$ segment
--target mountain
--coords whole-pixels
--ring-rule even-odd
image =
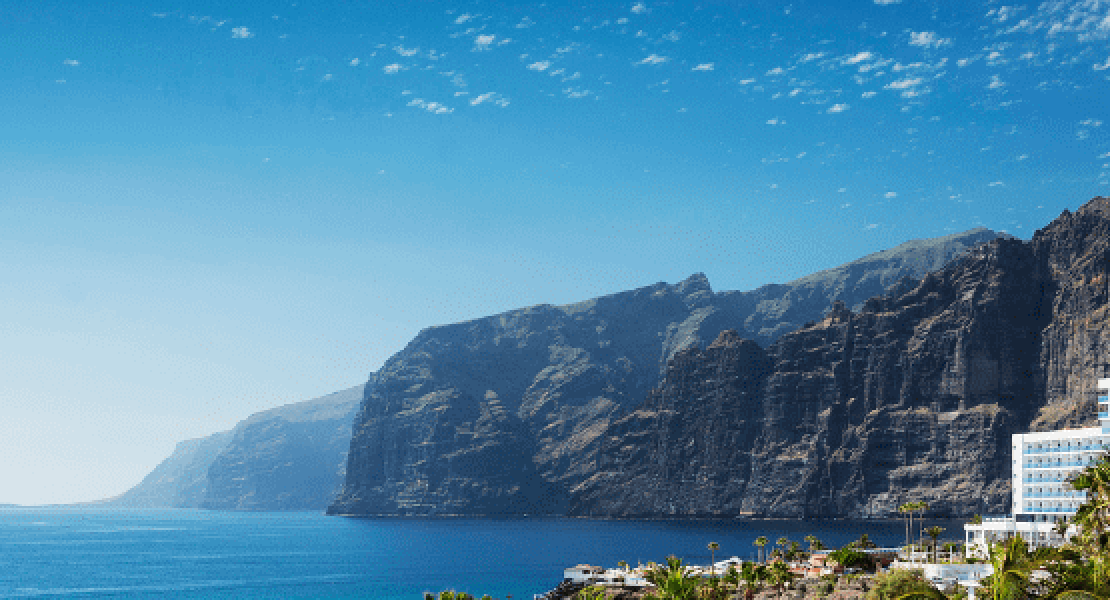
[[[766,286],[749,292],[714,293],[704,275],[697,274],[676,285],[659,284],[564,306],[539,305],[467,322],[425,329],[372,377],[354,422],[346,481],[329,514],[563,514],[572,508],[571,491],[598,475],[598,453],[612,423],[640,403],[661,380],[672,357],[686,348],[701,346],[729,327],[766,343],[821,316],[836,301],[855,306],[891,284],[912,289],[917,279],[981,242],[998,237],[996,233],[981,229],[933,240],[916,241],[787,284]]]
[[[322,510],[333,500],[344,478],[353,418],[363,396],[365,385],[360,385],[333,394],[260,412],[237,424],[226,447],[214,458],[207,471],[207,490],[200,508],[230,510]]]
[[[232,432],[224,431],[202,438],[183,441],[178,443],[173,453],[161,463],[137,485],[121,495],[99,504],[105,506],[136,508],[193,508],[199,506],[206,493],[208,468],[219,453],[226,447],[232,436]]]
[[[595,473],[572,490],[569,514],[601,516],[697,516],[746,514],[794,518],[892,515],[903,501],[925,500],[933,511],[951,515],[1009,511],[1010,436],[1014,433],[1097,423],[1093,391],[1098,377],[1105,377],[1110,340],[1107,317],[1110,252],[1110,199],[1096,198],[1073,214],[1066,212],[1027,242],[1002,238],[980,246],[913,285],[866,301],[856,313],[840,302],[820,320],[781,337],[765,349],[729,330],[704,350],[692,347],[672,358],[663,381],[637,409],[619,418],[599,438]]]
[[[334,498],[344,476],[352,421],[363,395],[365,384],[332,394],[259,412],[237,424],[233,430],[179,443],[173,454],[154,469],[141,483],[118,497],[97,503],[102,506],[144,508],[206,508],[236,510],[323,510]]]

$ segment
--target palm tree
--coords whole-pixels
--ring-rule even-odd
[[[719,548],[719,544],[716,542],[710,542],[707,547],[711,552],[711,575],[715,574],[715,553]]]
[[[787,537],[783,536],[776,541],[776,545],[780,547],[783,560],[786,560],[786,549],[790,542]]]
[[[823,545],[817,537],[813,535],[805,536],[804,540],[809,543],[809,552],[812,554],[823,547]]]
[[[759,536],[754,542],[758,549],[759,554],[764,556],[759,556],[759,562],[765,562],[765,547],[769,542],[768,538],[764,536]]]
[[[701,583],[700,578],[688,572],[681,560],[672,555],[667,557],[667,566],[657,566],[645,572],[644,577],[655,586],[663,599],[672,600],[693,600],[697,598],[699,588]],[[645,598],[657,598],[650,594]]]
[[[923,538],[923,533],[921,530],[924,524],[924,515],[929,507],[927,503],[923,501],[915,502],[915,509],[921,511],[921,516],[919,520],[919,534],[918,539],[919,541]]]
[[[932,539],[933,551],[933,562],[938,563],[937,552],[937,542],[940,535],[945,529],[938,526],[934,526],[925,530],[925,533]]]
[[[785,562],[780,562],[773,563],[768,574],[769,581],[775,586],[780,598],[784,587],[795,577],[790,571]]]
[[[1025,542],[1021,537],[1017,536],[991,546],[989,550],[990,560],[993,567],[993,574],[982,579],[981,583],[989,589],[992,600],[1019,600],[1027,597],[1030,585],[1030,575],[1036,564],[1029,552]]]
[[[898,507],[899,512],[904,515],[908,515],[909,518],[906,525],[906,546],[910,546],[910,529],[912,525],[912,509],[913,503],[904,503]]]
[[[875,548],[878,546],[870,539],[867,533],[861,535],[859,539],[855,542],[856,546],[862,549],[866,549]]]

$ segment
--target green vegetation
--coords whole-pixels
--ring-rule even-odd
[[[932,599],[945,600],[946,596],[935,588],[931,583],[925,580],[921,570],[893,569],[888,572],[876,575],[872,583],[872,587],[865,596],[866,600],[905,600]]]

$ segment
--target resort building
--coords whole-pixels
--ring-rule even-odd
[[[1110,379],[1099,379],[1096,392],[1100,427],[1012,435],[1012,501],[1010,517],[984,517],[982,524],[965,524],[966,549],[969,556],[986,557],[989,543],[1017,536],[1024,538],[1031,548],[1060,545],[1065,538],[1054,531],[1059,520],[1071,521],[1080,505],[1086,501],[1086,494],[1072,489],[1070,480],[1110,447]],[[1074,535],[1075,530],[1070,527],[1067,536]]]

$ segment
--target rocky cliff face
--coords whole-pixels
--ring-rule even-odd
[[[96,504],[134,508],[205,508],[231,510],[323,510],[333,501],[344,479],[353,418],[364,394],[365,384],[341,392],[260,412],[237,424],[233,430],[179,443],[173,454],[152,471],[142,482],[120,496]]]
[[[1095,410],[1089,395],[1107,355],[1107,274],[1110,257],[1110,199],[1096,198],[1074,214],[1066,213],[1027,242],[1001,238],[924,277],[914,288],[866,301],[856,313],[839,304],[820,321],[777,339],[762,355],[735,333],[723,334],[710,348],[685,352],[671,360],[665,380],[640,409],[617,420],[598,441],[597,472],[572,490],[571,514],[615,516],[722,515],[751,514],[796,517],[889,515],[905,500],[925,500],[933,510],[954,515],[1006,511],[1009,498],[1009,436],[1016,432],[1092,422]]]
[[[106,506],[133,508],[196,508],[203,500],[208,488],[207,474],[208,468],[231,439],[231,431],[217,433],[203,438],[180,442],[170,456],[160,464],[137,485],[123,494],[98,504]]]
[[[207,470],[207,490],[199,506],[203,508],[230,510],[322,510],[334,499],[344,479],[353,418],[367,386],[361,385],[316,399],[292,404],[258,413],[239,423],[232,432],[226,446],[215,456]]]
[[[669,360],[685,348],[706,344],[727,327],[741,327],[748,336],[768,340],[808,320],[819,318],[837,298],[851,305],[864,301],[873,290],[906,278],[913,280],[979,241],[996,237],[993,232],[979,230],[928,242],[915,242],[800,281],[742,293],[714,293],[705,277],[698,274],[676,285],[659,284],[567,306],[537,306],[469,322],[424,330],[373,377],[354,424],[346,483],[329,512],[336,514],[562,514],[568,509],[569,491],[598,473],[597,457],[603,434],[614,420],[638,404],[659,381]],[[758,350],[757,344],[746,344],[744,352]]]

